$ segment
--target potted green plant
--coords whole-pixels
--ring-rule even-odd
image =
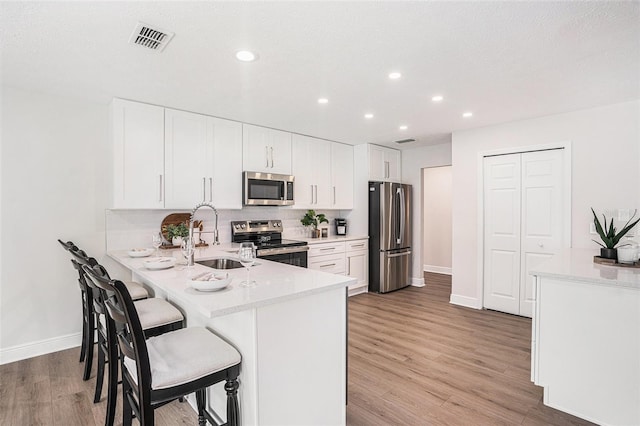
[[[188,237],[189,233],[189,229],[185,222],[181,222],[183,223],[165,225],[163,228],[163,233],[165,234],[168,241],[171,241],[172,245],[176,246],[180,246],[182,242],[182,239]]]
[[[320,235],[320,231],[318,228],[319,224],[324,223],[329,223],[329,222],[325,215],[321,213],[317,215],[314,210],[308,210],[305,214],[301,220],[302,225],[306,227],[313,226],[312,235],[313,238],[318,238]]]
[[[604,228],[601,224],[594,210],[591,208],[593,215],[595,228],[602,242],[592,240],[601,246],[601,257],[609,259],[617,259],[617,253],[616,246],[622,237],[628,233],[640,220],[640,217],[634,221],[637,211],[636,209],[631,218],[627,221],[622,229],[618,232],[613,223],[613,217],[607,226],[607,217],[603,214],[604,224]]]

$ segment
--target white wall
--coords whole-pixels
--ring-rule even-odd
[[[424,285],[423,273],[422,252],[423,232],[421,220],[423,216],[422,194],[422,169],[426,167],[432,167],[450,165],[452,157],[451,152],[452,147],[450,143],[435,145],[402,150],[402,182],[413,186],[412,191],[413,200],[412,213],[413,228],[412,237],[413,250],[412,265],[412,281],[414,285]]]
[[[67,255],[56,239],[72,240],[90,253],[101,256],[104,246],[105,171],[109,160],[107,155],[108,106],[4,87],[2,99],[1,216],[1,237],[2,269],[0,275],[0,363],[20,358],[23,353],[31,351],[34,343],[40,343],[39,349],[55,350],[75,345],[80,342],[81,320],[80,295],[75,274]]]
[[[452,186],[452,166],[442,166],[440,167],[432,167],[423,169],[423,215],[422,219],[423,231],[423,267],[425,271],[440,273],[451,273],[452,245],[452,213],[451,208]]]
[[[453,189],[452,211],[453,217],[452,302],[478,308],[482,306],[482,284],[479,278],[481,253],[478,253],[478,191],[478,166],[480,153],[501,148],[530,146],[570,141],[572,149],[572,193],[571,197],[572,225],[572,247],[593,249],[596,255],[598,246],[590,240],[595,236],[589,234],[589,224],[592,220],[591,207],[598,211],[615,208],[638,208],[640,199],[640,101],[629,102],[461,132],[454,133],[452,137]]]

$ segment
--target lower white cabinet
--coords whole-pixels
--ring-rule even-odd
[[[368,281],[368,239],[359,239],[357,240],[310,243],[308,254],[308,268],[330,273],[346,275],[356,278],[357,282],[349,286],[349,296],[367,291]]]

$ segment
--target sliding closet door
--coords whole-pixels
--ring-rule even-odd
[[[518,314],[520,307],[520,272],[521,254],[520,250],[521,186],[521,154],[511,154],[484,158],[484,295],[484,307],[508,313]]]
[[[522,154],[522,228],[521,239],[520,316],[532,317],[533,278],[528,273],[534,268],[560,251],[562,247],[563,218],[563,150],[558,149],[545,151],[531,152]]]

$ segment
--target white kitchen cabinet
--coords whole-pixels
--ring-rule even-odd
[[[362,240],[346,241],[346,274],[357,279],[357,283],[350,285],[349,288],[351,294],[353,290],[362,288],[364,292],[368,284],[368,239],[360,239]]]
[[[213,161],[212,142],[207,134],[207,116],[178,110],[165,109],[165,173],[166,177],[165,194],[165,208],[190,208],[203,201],[209,201],[208,181],[208,172]]]
[[[290,175],[292,174],[292,144],[291,133],[253,125],[243,124],[243,171],[271,173]]]
[[[164,108],[146,104],[118,99],[114,99],[111,106],[111,114],[113,137],[113,175],[112,204],[113,208],[164,208],[164,187],[165,183],[164,168]]]
[[[311,137],[294,134],[292,138],[292,156],[293,174],[295,178],[294,190],[295,208],[316,209],[332,207],[331,164],[331,142]]]
[[[401,182],[401,152],[395,149],[383,147],[375,145],[369,145],[369,180],[374,181],[380,181]]]
[[[207,125],[207,133],[212,141],[213,159],[208,172],[209,200],[217,209],[242,209],[242,172],[243,168],[242,161],[242,123],[208,116]]]
[[[353,208],[354,188],[354,151],[353,146],[337,143],[331,143],[331,190],[330,195],[331,199],[330,208],[337,209],[345,210]]]

